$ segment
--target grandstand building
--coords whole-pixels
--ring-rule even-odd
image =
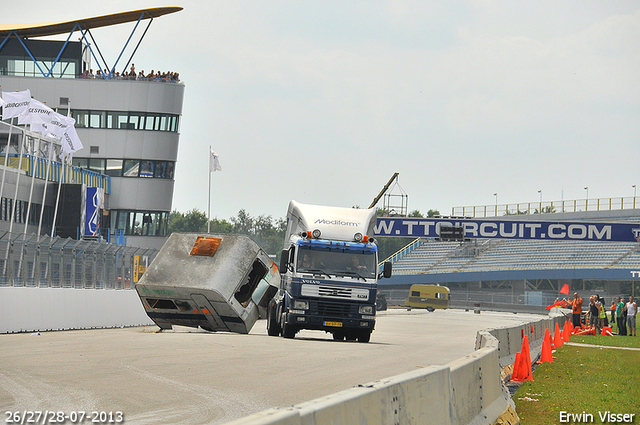
[[[13,131],[9,142],[9,120],[0,126],[0,163],[5,173],[0,214],[0,229],[81,239],[83,235],[81,222],[70,213],[86,201],[86,194],[78,192],[77,187],[97,187],[105,190],[100,233],[105,240],[115,237],[126,238],[127,245],[159,249],[166,239],[173,195],[184,87],[173,75],[151,76],[127,75],[132,57],[108,69],[91,33],[91,29],[129,22],[151,22],[154,18],[179,11],[180,6],[140,10],[52,24],[0,26],[0,89],[4,92],[30,90],[32,97],[63,114],[72,116],[83,148],[73,154],[72,168],[65,170],[59,157],[54,157],[53,171],[47,178],[37,164],[47,159],[36,145],[30,145],[24,140],[31,137],[27,131]],[[68,33],[67,41],[40,40],[41,37]],[[55,207],[59,184],[63,184],[62,197],[56,214]],[[80,41],[70,41],[72,34],[80,35]],[[44,210],[42,224],[38,216]],[[8,167],[4,167],[6,154]]]
[[[604,242],[557,240],[524,240],[474,239],[463,242],[443,242],[432,239],[419,238],[393,256],[393,278],[381,281],[380,289],[393,304],[403,305],[411,284],[440,284],[450,287],[452,306],[471,307],[478,303],[487,308],[495,307],[503,309],[509,305],[526,305],[542,307],[552,304],[555,299],[570,296],[576,291],[584,298],[596,293],[610,303],[612,298],[619,295],[625,296],[640,294],[640,242]],[[597,221],[638,223],[640,229],[640,210],[636,209],[570,212],[535,215],[538,221],[583,221],[590,222]],[[534,215],[515,215],[507,217],[511,220],[530,220]],[[561,294],[560,290],[565,284],[569,284],[569,295]]]

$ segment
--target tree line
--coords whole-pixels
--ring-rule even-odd
[[[249,236],[269,254],[279,256],[284,244],[284,236],[286,229],[286,220],[282,218],[274,218],[270,215],[261,215],[254,218],[242,208],[236,216],[227,220],[214,218],[209,222],[210,232],[214,234],[239,234]],[[169,215],[169,233],[176,232],[199,233],[207,232],[207,215],[195,208],[185,213],[174,211]],[[380,262],[415,240],[412,238],[377,237],[376,241],[379,251]],[[409,217],[424,217],[418,209],[410,212]],[[438,210],[428,210],[427,217],[439,216]],[[388,213],[379,207],[376,215],[382,216]]]

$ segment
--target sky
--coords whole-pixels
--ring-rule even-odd
[[[47,22],[80,18],[159,6],[182,6],[182,11],[154,19],[133,60],[137,69],[178,71],[185,88],[172,210],[207,212],[209,177],[211,181],[211,217],[228,220],[243,209],[252,216],[284,217],[290,200],[313,204],[366,208],[396,171],[400,176],[391,194],[407,193],[407,210],[437,210],[448,216],[454,207],[598,198],[631,197],[640,181],[640,1],[621,0],[539,1],[331,1],[203,1],[187,0],[164,3],[136,0],[96,2],[70,0],[63,3],[26,0],[4,3],[0,24]],[[92,31],[108,62],[113,63],[133,28],[133,23]],[[217,153],[223,170],[209,174],[208,166],[209,145]],[[138,30],[127,52],[131,51],[143,31]]]

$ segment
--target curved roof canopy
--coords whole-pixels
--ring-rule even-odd
[[[76,24],[80,25],[82,29],[92,29],[125,23],[138,21],[143,14],[142,19],[149,19],[158,17],[164,15],[177,12],[183,9],[182,7],[157,7],[113,14],[62,22],[31,24],[20,24],[0,25],[0,37],[7,37],[13,30],[21,37],[34,38],[62,34],[68,34],[73,30]]]

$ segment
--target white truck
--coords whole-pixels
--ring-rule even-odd
[[[375,209],[359,209],[309,205],[291,201],[288,208],[284,248],[281,256],[279,289],[267,306],[267,331],[270,336],[281,336],[292,339],[300,329],[323,330],[332,334],[335,340],[356,340],[368,343],[375,325],[377,282],[379,278],[391,276],[391,262],[384,263],[382,272],[378,273],[378,249],[372,237],[376,218]]]

